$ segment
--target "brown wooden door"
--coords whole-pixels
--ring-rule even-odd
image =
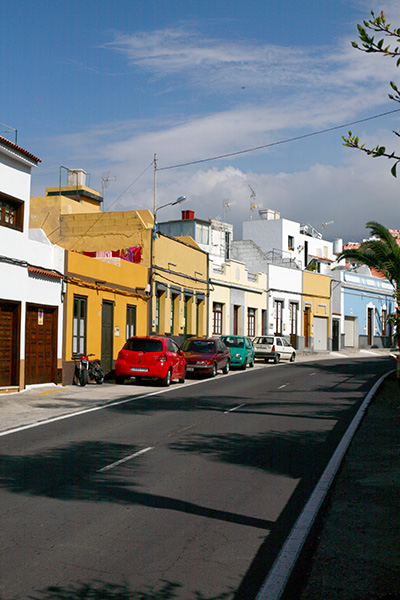
[[[54,307],[31,305],[27,305],[26,318],[25,361],[25,381],[26,385],[54,382],[56,382],[57,370],[57,327],[58,309]]]
[[[20,303],[0,302],[0,387],[18,385],[19,365],[19,342],[20,320]]]
[[[304,309],[304,343],[306,348],[310,347],[309,346],[310,340],[310,314],[311,310],[309,306]]]
[[[374,309],[372,308],[368,308],[368,314],[367,319],[368,323],[367,324],[368,344],[370,347],[373,343],[373,315]]]
[[[290,302],[290,344],[291,344],[293,348],[297,349],[297,325],[298,307],[297,303],[292,302],[291,304]]]
[[[113,367],[113,329],[114,303],[109,301],[103,301],[102,308],[102,332],[101,355],[101,361],[104,373],[109,373]],[[88,351],[91,352],[90,348]]]

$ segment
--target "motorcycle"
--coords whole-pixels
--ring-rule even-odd
[[[99,359],[90,360],[89,357],[95,355],[91,354],[87,355],[81,355],[79,361],[75,367],[75,379],[79,384],[80,386],[84,386],[90,381],[94,381],[98,384],[103,384],[105,376]]]

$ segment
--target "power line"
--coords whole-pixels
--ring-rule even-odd
[[[263,149],[296,141],[314,136],[319,135],[354,125],[365,122],[395,113],[400,111],[400,109],[395,109],[380,114],[350,122],[339,125],[314,132],[293,137],[283,140],[270,143],[247,149],[206,158],[159,168],[156,170],[160,171],[173,169],[222,159],[236,156],[257,151]]]

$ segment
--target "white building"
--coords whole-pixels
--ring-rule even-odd
[[[260,219],[243,222],[243,240],[251,240],[276,264],[281,257],[282,261],[294,260],[300,269],[314,269],[321,273],[326,273],[336,258],[333,251],[333,243],[322,239],[322,235],[309,224],[302,224],[281,218],[280,213],[269,209],[261,209],[259,213]]]
[[[5,138],[0,137],[0,392],[17,391],[31,384],[54,382],[59,380],[62,356],[62,331],[63,315],[62,306],[64,250],[50,243],[42,230],[29,230],[31,169],[37,166],[40,159]]]
[[[230,249],[233,238],[233,225],[221,221],[217,219],[204,220],[195,218],[195,211],[187,210],[182,210],[182,219],[159,223],[158,228],[161,233],[174,237],[180,237],[189,236],[193,238],[201,249],[209,254],[209,259],[213,261],[214,265],[221,266],[224,262],[230,258]]]

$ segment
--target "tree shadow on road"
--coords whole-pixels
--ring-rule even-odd
[[[124,583],[122,585],[96,581],[94,582],[82,583],[65,587],[59,586],[50,586],[46,589],[40,590],[29,596],[27,600],[175,600],[181,597],[180,592],[181,584],[164,581],[159,590],[155,591],[149,588],[141,591],[131,589],[129,585]],[[233,592],[228,592],[213,596],[206,596],[199,592],[193,592],[190,596],[185,595],[186,600],[228,600],[233,597]],[[13,600],[11,599],[1,598],[0,600]]]

